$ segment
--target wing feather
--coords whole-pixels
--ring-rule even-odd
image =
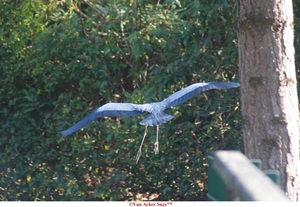
[[[77,123],[68,129],[64,131],[61,132],[61,136],[65,137],[75,132],[84,127],[94,120],[101,117],[108,116],[114,117],[115,116],[137,116],[142,114],[146,112],[148,112],[148,107],[144,107],[148,105],[146,104],[142,104],[122,103],[108,103],[98,108],[92,111],[92,112]]]
[[[234,82],[208,82],[206,83],[197,83],[193,84],[174,93],[164,100],[166,108],[168,108],[172,106],[176,106],[186,101],[194,96],[199,93],[205,91],[213,89],[226,89],[235,88],[240,86],[240,83]]]

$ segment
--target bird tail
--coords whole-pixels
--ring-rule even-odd
[[[173,116],[168,114],[162,113],[163,114],[156,115],[156,116],[152,114],[150,114],[144,119],[140,122],[138,122],[142,125],[153,126],[157,126],[162,124],[172,119],[173,117]]]

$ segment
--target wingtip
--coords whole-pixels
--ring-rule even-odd
[[[59,132],[59,134],[61,138],[64,138],[69,135],[64,131],[60,131],[62,132]]]
[[[240,87],[240,83],[239,82],[223,82],[223,83],[226,83],[227,86],[230,86],[231,88],[237,88],[237,87]],[[222,83],[222,82],[221,82]]]
[[[236,87],[240,87],[240,83],[238,82],[231,82],[234,83],[235,88]]]

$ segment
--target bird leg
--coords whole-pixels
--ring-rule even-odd
[[[136,163],[138,163],[139,158],[141,154],[141,151],[143,143],[147,133],[147,125],[145,125],[145,130],[143,138],[140,146],[136,156]]]
[[[159,152],[158,140],[158,136],[159,126],[157,126],[156,139],[156,141],[154,145],[154,150],[155,154],[158,154]]]

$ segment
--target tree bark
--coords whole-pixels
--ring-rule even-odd
[[[243,132],[245,152],[246,156],[251,159],[262,159],[262,169],[276,169],[280,171],[281,179],[281,187],[286,193],[291,200],[299,200],[299,146],[299,117],[298,108],[297,83],[295,70],[294,51],[293,42],[294,38],[293,29],[293,15],[292,0],[262,0],[258,1],[248,0],[240,0],[239,11],[238,42],[239,52],[239,69],[241,85],[241,105],[243,120]]]

